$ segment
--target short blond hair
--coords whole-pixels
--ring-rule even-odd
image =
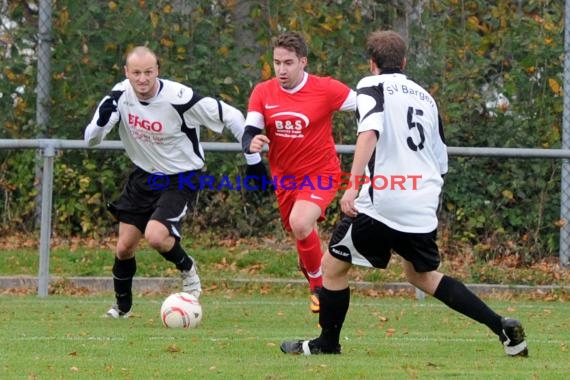
[[[151,55],[155,58],[157,65],[157,67],[161,67],[160,66],[159,60],[156,54],[151,49],[146,46],[135,46],[127,52],[125,63],[127,65],[131,56],[135,55],[139,56],[148,55],[146,54]]]

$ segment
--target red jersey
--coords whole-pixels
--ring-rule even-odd
[[[332,78],[305,74],[304,83],[291,90],[282,89],[276,77],[256,85],[250,97],[246,124],[266,129],[266,134],[270,140],[269,149],[269,164],[273,176],[291,175],[296,176],[336,173],[340,171],[340,164],[332,134],[332,121],[334,112],[341,110],[355,111],[354,92],[346,85]]]

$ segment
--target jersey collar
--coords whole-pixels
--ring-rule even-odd
[[[164,85],[163,81],[158,78],[156,78],[156,79],[158,83],[158,88],[155,95],[151,98],[144,100],[139,100],[139,102],[143,105],[149,105],[152,100],[155,99],[162,90]]]
[[[308,73],[306,72],[303,73],[303,78],[301,82],[298,85],[291,89],[286,89],[280,86],[283,91],[292,94],[297,92],[307,83],[308,79]]]
[[[402,70],[398,68],[386,68],[381,70],[380,74],[403,74]]]

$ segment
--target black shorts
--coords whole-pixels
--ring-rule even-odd
[[[392,250],[408,261],[412,263],[416,272],[428,272],[438,269],[440,262],[440,257],[436,241],[436,230],[428,233],[412,233],[400,232],[365,214],[360,213],[354,218],[344,216],[334,230],[329,245],[330,254],[340,260],[357,265],[378,268],[386,268],[391,257]]]
[[[180,175],[176,174],[167,176],[169,179],[163,178],[163,182],[169,184],[163,189],[159,189],[151,174],[137,167],[129,175],[127,183],[118,199],[107,205],[108,210],[121,222],[136,226],[143,234],[149,220],[156,220],[166,226],[172,236],[177,239],[181,238],[181,232],[180,223],[187,211],[193,208],[197,198],[199,186],[199,171],[183,173],[186,183],[179,184]],[[187,181],[192,182],[195,186],[188,186]]]

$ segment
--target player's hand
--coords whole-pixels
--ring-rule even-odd
[[[355,205],[355,200],[358,194],[358,189],[348,188],[344,193],[340,201],[341,211],[348,216],[354,217],[359,213]]]
[[[258,153],[262,151],[265,144],[269,144],[270,142],[269,138],[265,135],[261,134],[257,134],[259,135],[254,136],[250,144],[249,151],[252,153]]]
[[[248,185],[253,188],[254,186],[257,191],[262,191],[271,190],[271,185],[268,185],[268,181],[267,178],[268,174],[267,169],[262,160],[259,163],[251,165],[247,165],[245,175],[246,173],[246,180],[248,181]]]
[[[117,123],[119,116],[117,110],[117,101],[111,97],[107,97],[99,107],[99,117],[97,120],[97,125],[101,127],[108,125],[110,121]]]

